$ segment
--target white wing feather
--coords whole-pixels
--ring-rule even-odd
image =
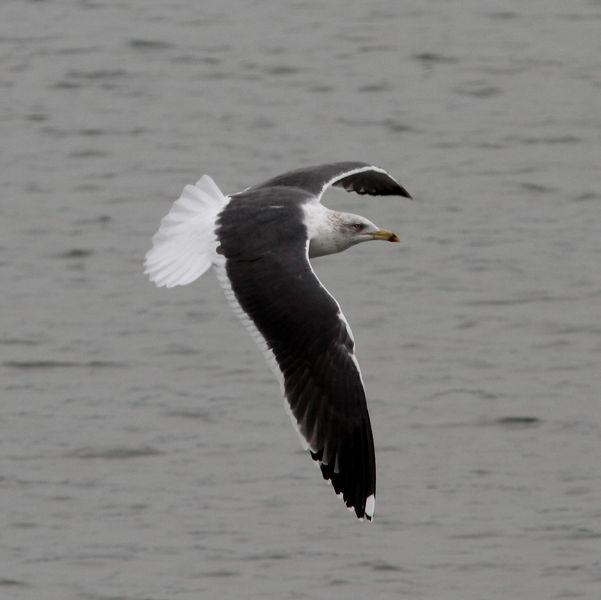
[[[229,201],[209,176],[205,175],[193,186],[187,185],[168,213],[162,220],[159,228],[152,240],[153,245],[145,257],[145,272],[156,285],[170,287],[189,284],[202,275],[213,263],[217,256],[216,252],[217,242],[215,234],[215,224],[217,216]]]

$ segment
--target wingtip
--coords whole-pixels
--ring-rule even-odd
[[[347,500],[345,500],[343,491],[336,492],[336,496],[342,500],[346,508],[349,512],[354,513],[357,518],[361,522],[365,520],[369,522],[373,522],[375,510],[375,495],[372,494],[366,498],[364,508],[354,506],[353,504],[347,504]],[[331,484],[331,479],[324,474],[323,480],[327,484]],[[314,464],[321,467],[321,464],[316,461]]]
[[[354,511],[359,521],[366,521],[372,523],[374,518],[375,508],[375,496],[376,495],[372,494],[366,499],[365,504],[363,509],[358,509],[351,506],[347,506],[348,510]]]
[[[398,183],[397,195],[413,200],[413,198],[405,188],[399,184]]]

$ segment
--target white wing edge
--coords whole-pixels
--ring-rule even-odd
[[[218,215],[229,202],[229,198],[222,193],[210,176],[204,175],[195,184],[186,186],[167,214],[161,221],[159,229],[152,238],[152,248],[145,254],[144,271],[158,287],[171,287],[188,284],[196,280],[211,266],[218,256],[216,252],[217,244],[215,232],[215,223]]]
[[[323,195],[326,190],[333,185],[338,181],[347,177],[353,175],[364,172],[371,171],[384,174],[394,181],[396,181],[387,171],[381,168],[374,165],[366,165],[366,166],[353,169],[343,172],[339,174],[335,177],[326,182],[322,187],[320,192],[316,197],[316,201],[320,202]]]

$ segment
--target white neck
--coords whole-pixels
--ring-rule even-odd
[[[317,257],[340,252],[351,246],[355,242],[350,241],[348,237],[340,235],[339,229],[340,217],[341,213],[328,209],[319,203],[310,202],[302,206],[305,214],[304,222],[307,229],[310,242],[309,251],[309,257]]]

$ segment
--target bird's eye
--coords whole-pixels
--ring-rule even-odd
[[[352,226],[354,230],[358,232],[362,231],[365,227],[365,225],[361,223],[354,223]]]

